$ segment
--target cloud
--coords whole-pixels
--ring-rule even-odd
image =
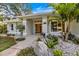
[[[34,9],[33,13],[43,13],[50,12],[54,9],[52,7],[48,7],[46,8],[39,6],[41,7],[38,7],[35,11]]]

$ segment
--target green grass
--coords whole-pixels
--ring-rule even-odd
[[[0,37],[0,52],[10,47],[16,43],[14,39],[7,37],[9,38],[5,37]]]

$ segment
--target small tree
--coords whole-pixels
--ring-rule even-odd
[[[25,28],[25,26],[21,23],[17,25],[17,29],[21,32],[21,36],[23,36],[23,32]]]
[[[67,26],[65,32],[65,40],[67,40],[68,36],[68,34],[72,31],[70,30],[71,24],[71,22],[74,20],[78,20],[79,18],[78,19],[79,15],[79,6],[78,8],[79,4],[73,3],[60,3],[58,4],[51,4],[49,5],[53,7],[56,14],[60,16],[57,16],[64,22],[68,21],[67,22]]]

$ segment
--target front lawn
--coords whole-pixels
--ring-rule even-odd
[[[12,37],[4,36],[0,36],[0,52],[12,46],[12,45],[16,44],[16,42],[14,38]]]

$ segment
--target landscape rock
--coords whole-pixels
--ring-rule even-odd
[[[76,51],[79,51],[79,45],[73,44],[75,43],[66,42],[61,39],[59,39],[59,45],[58,43],[55,47],[55,49],[59,49],[63,51],[63,56],[76,56]]]
[[[48,48],[46,44],[44,42],[40,41],[39,40],[36,44],[36,45],[34,49],[35,53],[39,56],[47,56],[51,53],[48,52]]]

